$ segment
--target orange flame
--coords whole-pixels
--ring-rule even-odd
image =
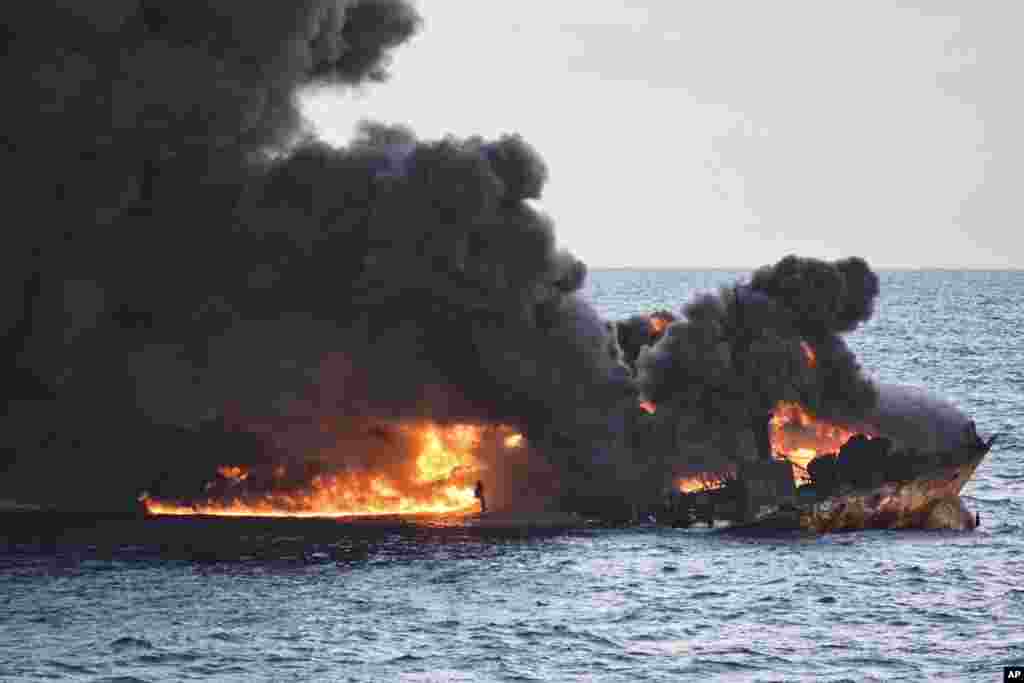
[[[226,479],[240,482],[244,481],[249,477],[247,469],[237,466],[221,466],[217,468],[217,474]]]
[[[672,321],[667,318],[656,315],[649,317],[649,323],[651,334],[655,336],[661,335]]]
[[[737,470],[733,467],[729,467],[724,470],[715,472],[710,471],[706,472],[702,472],[688,477],[677,479],[676,486],[681,493],[691,493],[703,491],[710,491],[723,488],[729,479],[735,478]]]
[[[654,414],[656,411],[656,407],[654,403],[649,401],[641,401],[639,405],[645,411],[650,414]]]
[[[817,362],[817,356],[813,347],[807,341],[801,341],[800,344],[802,351],[806,360],[807,366],[812,369],[816,368]]]
[[[861,432],[870,438],[876,435],[865,429],[859,430],[818,419],[809,411],[797,402],[780,401],[776,406],[771,417],[769,430],[772,449],[776,458],[794,463],[794,474],[798,480],[806,480],[805,470],[809,462],[820,454],[837,453],[850,438]]]
[[[683,493],[692,493],[702,491],[714,490],[722,487],[723,485],[721,478],[708,474],[702,474],[695,476],[686,478],[682,478],[677,481],[678,490]]]
[[[359,472],[318,475],[301,491],[275,491],[227,500],[211,500],[191,505],[153,499],[146,494],[140,497],[148,513],[156,515],[197,515],[287,517],[335,517],[418,514],[440,514],[466,511],[475,508],[474,484],[481,468],[474,451],[480,447],[485,428],[478,425],[460,424],[444,428],[431,424],[408,428],[419,443],[419,448],[411,474],[403,480],[396,475]],[[243,467],[225,465],[216,469],[219,475],[239,485],[251,477]],[[522,434],[512,433],[504,438],[503,443],[514,448],[522,441]],[[274,480],[283,479],[285,472],[284,465],[273,469]]]
[[[469,432],[465,429],[469,425],[457,425],[450,428],[449,441],[455,441],[459,450],[449,449],[445,441],[445,435],[438,429],[431,426],[426,428],[422,435],[424,444],[416,462],[417,468],[416,482],[421,483],[430,483],[447,480],[466,463],[467,457],[465,450],[473,447],[479,443],[478,435]]]

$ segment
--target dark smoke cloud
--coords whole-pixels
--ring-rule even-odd
[[[867,321],[873,313],[875,301],[879,293],[879,280],[863,259],[854,257],[830,263],[814,259],[801,258],[790,255],[771,267],[765,266],[755,272],[750,285],[753,290],[764,293],[780,302],[791,316],[791,321],[803,336],[811,339],[852,331],[861,323]]]
[[[750,283],[722,289],[719,293],[699,295],[682,308],[683,320],[669,326],[657,344],[640,352],[637,362],[639,384],[643,395],[658,404],[658,420],[679,421],[682,442],[730,439],[762,424],[778,401],[798,401],[823,418],[863,419],[876,406],[877,392],[840,336],[871,316],[879,280],[862,259],[848,259],[834,263],[790,257],[755,272]],[[743,454],[743,448],[733,448],[734,456],[716,449],[697,458],[700,468],[716,462],[721,467]],[[807,344],[816,356],[814,367],[807,361],[802,344]]]
[[[196,317],[211,319],[224,311],[222,296],[233,269],[224,267],[245,247],[236,241],[236,206],[260,167],[252,162],[295,141],[302,130],[294,93],[313,82],[357,83],[382,78],[388,49],[412,35],[419,20],[404,2],[250,2],[180,3],[124,0],[107,2],[32,3],[6,9],[7,57],[4,61],[6,165],[19,182],[8,215],[21,217],[19,234],[8,236],[3,266],[5,299],[0,318],[8,358],[15,356],[47,385],[59,383],[65,373],[65,329],[75,338],[99,325],[130,329],[172,327]],[[211,292],[212,278],[223,278]]]
[[[330,452],[337,468],[386,466],[409,449],[401,439],[377,439],[393,421],[415,418],[509,423],[523,429],[571,472],[595,459],[596,471],[624,461],[626,403],[636,403],[632,379],[609,355],[609,330],[588,305],[573,296],[585,280],[584,264],[556,247],[552,223],[527,201],[540,196],[547,172],[539,156],[519,136],[421,141],[405,128],[365,124],[348,147],[338,150],[308,136],[295,97],[306,86],[350,86],[384,79],[390,51],[414,33],[420,19],[403,0],[176,3],[153,0],[30,5],[7,10],[8,57],[3,67],[7,91],[6,162],[21,180],[8,214],[30,217],[4,251],[1,323],[5,356],[19,381],[5,385],[8,418],[3,425],[8,486],[75,506],[104,504],[159,481],[165,490],[185,489],[221,462],[320,461]],[[325,432],[319,426],[338,415],[345,417]]]
[[[79,489],[103,504],[104,495],[186,458],[200,419],[217,419],[218,399],[206,393],[209,340],[244,321],[238,294],[264,273],[246,263],[256,240],[243,228],[243,205],[279,156],[304,137],[295,93],[307,84],[354,84],[383,79],[390,49],[411,36],[420,21],[408,4],[399,1],[174,3],[149,0],[111,0],[103,2],[27,3],[4,11],[5,167],[17,190],[9,193],[8,216],[14,218],[0,254],[0,321],[6,377],[3,463],[15,466],[4,482],[24,496],[39,493],[62,500]],[[305,307],[274,308],[270,303],[257,318],[271,321]],[[288,352],[260,370],[287,375]],[[283,341],[289,337],[280,325],[274,334]]]
[[[637,314],[615,324],[615,341],[617,349],[613,354],[616,358],[620,358],[622,362],[635,371],[635,364],[640,351],[645,346],[652,346],[660,337],[666,327],[676,320],[676,316],[669,311],[661,310],[648,315]],[[658,328],[656,324],[664,327]]]

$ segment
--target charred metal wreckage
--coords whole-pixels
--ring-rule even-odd
[[[796,487],[791,464],[778,460],[741,466],[735,475],[725,475],[703,490],[690,492],[673,491],[654,513],[659,521],[675,526],[720,522],[744,530],[801,530],[817,533],[871,529],[940,528],[971,530],[980,522],[978,514],[969,512],[958,495],[993,446],[995,436],[983,441],[973,429],[958,448],[932,453],[893,450],[889,439],[854,437],[836,454],[823,454],[809,462],[806,483]]]
[[[842,425],[817,422],[797,405],[781,402],[772,414],[755,416],[744,431],[748,439],[738,438],[734,465],[673,480],[661,499],[644,507],[641,517],[682,528],[701,524],[751,532],[797,530],[818,533],[872,529],[943,528],[969,531],[980,524],[980,515],[969,511],[959,495],[997,439],[980,437],[975,424],[950,405],[904,386],[878,385],[880,405],[869,419]],[[660,452],[663,463],[700,444],[688,443],[685,412],[643,401],[637,414],[638,450]],[[675,317],[666,311],[652,314],[648,325],[640,315],[617,324],[617,337],[623,361],[633,369],[643,347],[655,344]],[[786,412],[795,409],[799,421],[786,425]],[[809,362],[813,368],[813,351],[806,349]]]

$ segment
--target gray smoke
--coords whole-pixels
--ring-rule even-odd
[[[891,440],[895,451],[911,449],[927,453],[946,452],[973,445],[970,419],[957,407],[950,402],[931,395],[923,388],[888,384],[879,384],[879,405],[863,422],[875,431]]]

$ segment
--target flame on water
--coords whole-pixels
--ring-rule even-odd
[[[819,419],[797,402],[780,401],[773,411],[770,423],[770,437],[773,453],[776,458],[788,461],[794,465],[794,475],[798,481],[807,481],[806,469],[809,462],[820,454],[837,453],[848,440],[861,432],[870,438],[876,435],[865,429],[858,430]]]
[[[140,497],[148,513],[156,515],[192,515],[290,517],[338,517],[413,514],[442,514],[473,510],[478,503],[474,495],[474,486],[480,471],[480,463],[475,452],[481,445],[486,426],[462,424],[443,427],[431,423],[405,427],[419,445],[411,475],[402,480],[396,476],[369,472],[350,472],[317,475],[299,491],[274,491],[222,500],[214,499],[192,504],[157,500],[144,493]],[[223,465],[217,469],[217,474],[239,488],[252,477],[248,468],[236,465]],[[500,426],[501,443],[510,448],[518,447],[524,440],[522,435]],[[274,481],[282,480],[287,472],[283,465],[277,465],[271,472]]]
[[[363,478],[342,476],[319,477],[314,483],[311,490],[298,493],[271,493],[255,499],[220,501],[184,505],[145,498],[144,503],[148,513],[156,515],[198,515],[252,517],[345,517],[406,514],[442,514],[462,511],[471,508],[475,502],[471,488],[454,485],[435,491],[427,500],[403,495],[388,481],[382,478]]]

